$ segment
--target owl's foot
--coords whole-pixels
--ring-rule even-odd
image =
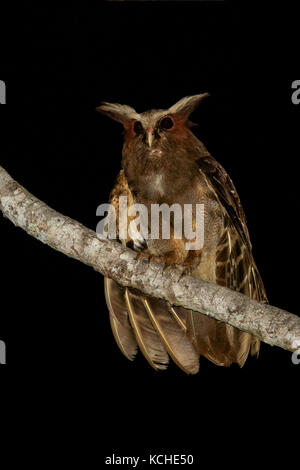
[[[150,262],[155,262],[165,264],[164,261],[165,260],[161,257],[155,256],[150,254],[150,253],[142,251],[138,253],[137,259],[145,259],[149,261]]]
[[[168,271],[174,269],[175,269],[179,270],[181,274],[180,278],[186,275],[190,275],[191,274],[191,270],[189,266],[186,266],[182,264],[171,264],[173,265],[169,265],[165,266],[163,271]]]

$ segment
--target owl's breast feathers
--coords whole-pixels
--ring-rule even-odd
[[[201,314],[182,308],[174,307],[162,300],[151,299],[140,293],[118,286],[113,280],[105,279],[105,291],[112,329],[116,341],[124,355],[133,361],[138,346],[152,367],[159,369],[166,368],[170,356],[179,367],[188,373],[196,373],[199,368],[199,356],[202,355],[217,365],[229,366],[233,361],[242,366],[246,360],[250,349],[252,354],[257,354],[259,350],[259,340],[251,335]],[[263,284],[252,255],[251,245],[244,212],[237,193],[230,178],[220,164],[206,152],[196,159],[198,175],[189,189],[190,193],[178,195],[180,202],[189,201],[202,203],[207,206],[205,225],[205,235],[209,239],[204,244],[203,249],[196,253],[188,253],[183,256],[183,240],[172,240],[178,244],[165,245],[160,253],[158,247],[161,240],[151,242],[145,252],[158,250],[156,256],[167,264],[178,264],[187,267],[190,262],[192,274],[246,294],[259,301],[267,302]],[[131,190],[123,170],[122,170],[111,193],[110,202],[115,208],[118,217],[120,196],[127,196],[128,208],[134,204],[136,196]],[[164,183],[160,177],[152,182],[160,186]],[[130,244],[131,240],[128,236],[123,244]],[[166,195],[166,202],[172,203]],[[128,225],[132,218],[128,217]],[[175,257],[168,256],[172,252]]]

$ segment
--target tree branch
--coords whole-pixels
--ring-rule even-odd
[[[197,311],[245,331],[251,333],[270,345],[276,345],[290,351],[297,351],[300,347],[300,318],[279,308],[257,302],[244,295],[213,283],[204,281],[190,276],[183,276],[179,270],[175,269],[165,271],[163,265],[143,259],[137,259],[137,253],[114,241],[99,239],[96,233],[72,219],[57,212],[35,197],[10,177],[8,173],[0,165],[0,209],[5,217],[37,239],[68,256],[94,268],[95,270],[125,286],[131,286],[151,296],[164,299],[173,304]]]

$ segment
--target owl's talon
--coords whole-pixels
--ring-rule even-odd
[[[181,273],[180,278],[186,275],[188,275],[190,274],[190,270],[189,267],[180,265],[178,264],[169,264],[164,267],[163,271],[169,271],[173,269],[176,269],[180,271]]]
[[[150,262],[153,262],[165,265],[165,264],[164,260],[160,257],[153,255],[151,255],[150,258]]]
[[[141,259],[150,261],[150,257],[151,257],[149,253],[143,252],[139,252],[137,256],[138,261],[139,260]]]
[[[186,266],[176,266],[176,267],[181,273],[180,279],[181,278],[184,276],[190,275],[191,269],[190,271],[190,267]]]
[[[166,272],[172,269],[174,267],[170,265],[164,265],[163,270],[163,272]]]

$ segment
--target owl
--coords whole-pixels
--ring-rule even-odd
[[[119,242],[138,252],[139,256],[163,263],[166,270],[174,266],[183,272],[240,292],[258,301],[267,302],[264,286],[254,260],[244,212],[234,185],[225,170],[210,154],[203,144],[192,131],[191,114],[208,93],[185,97],[168,109],[151,110],[139,114],[130,106],[105,102],[96,109],[124,126],[124,141],[122,155],[122,167],[110,195],[110,201],[117,215],[117,233]],[[230,366],[233,362],[243,366],[249,354],[258,355],[260,344],[259,339],[250,334],[200,313],[172,305],[163,300],[151,298],[133,289],[121,286],[113,280],[105,278],[105,295],[113,335],[121,351],[129,360],[133,360],[139,348],[151,367],[157,370],[167,369],[170,358],[187,374],[195,374],[199,371],[200,355],[219,366]],[[128,211],[125,216],[130,222],[129,210],[132,205],[141,204],[150,209],[153,204],[179,204],[183,209],[185,204],[202,204],[204,208],[204,242],[199,249],[188,250],[185,235],[180,238],[174,237],[174,220],[170,219],[171,231],[168,240],[161,236],[161,229],[156,240],[122,232],[120,237],[122,220],[118,218],[121,196],[127,196]],[[192,217],[193,227],[195,222],[195,211]]]

